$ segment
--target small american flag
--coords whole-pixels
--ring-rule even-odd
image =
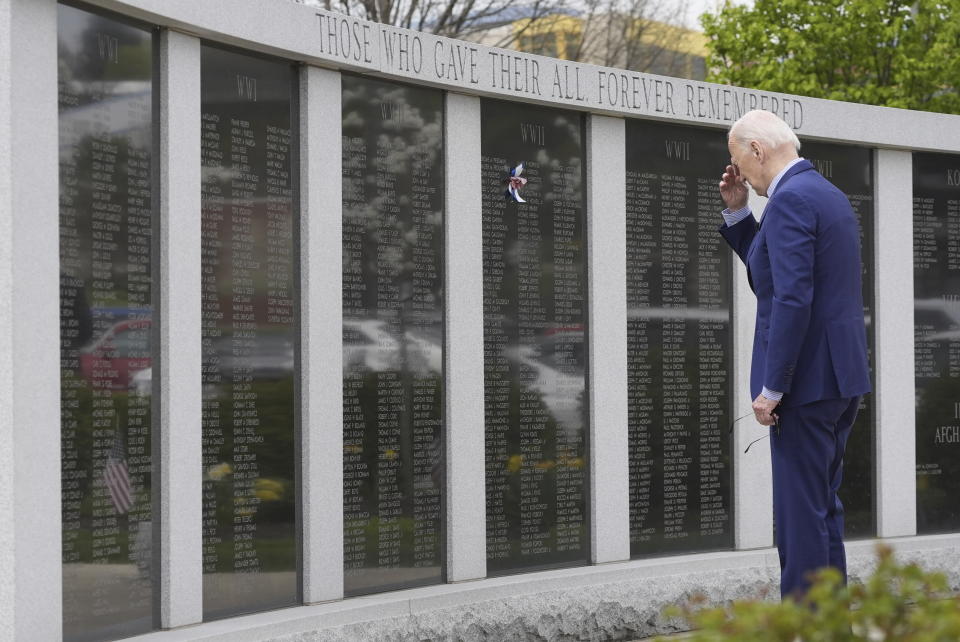
[[[133,504],[131,487],[123,444],[119,432],[115,431],[114,443],[109,455],[103,471],[103,479],[117,513],[124,514],[129,511]]]

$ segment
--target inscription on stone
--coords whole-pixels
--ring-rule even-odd
[[[732,548],[732,524],[730,444],[732,352],[730,255],[717,230],[723,206],[717,191],[717,175],[728,156],[724,132],[628,120],[626,131],[626,171],[628,339],[628,396],[630,463],[630,552],[635,556],[683,551]]]
[[[443,233],[443,101],[442,92],[345,75],[343,79],[343,389],[345,590],[349,595],[442,582],[443,512]]]
[[[154,115],[153,111],[152,38],[149,30],[60,4],[58,8],[60,189],[59,198],[61,386],[61,482],[64,640],[73,641],[132,636],[154,629],[152,473],[152,344],[153,298],[151,276],[154,213],[152,186]]]
[[[296,487],[294,385],[296,311],[294,230],[296,221],[291,170],[293,70],[288,64],[203,45],[201,54],[202,246],[203,519],[204,616],[208,619],[295,604],[298,599],[296,533],[297,491]]]
[[[920,534],[955,531],[960,527],[960,508],[956,500],[960,487],[960,367],[960,179],[960,156],[924,153],[913,153],[914,333],[916,397],[917,526]]]
[[[586,391],[586,266],[583,119],[579,114],[484,100],[481,107],[482,138],[484,309],[484,356],[486,445],[487,567],[492,575],[533,568],[586,562],[588,547],[586,481],[587,396]]]
[[[370,22],[328,11],[314,9],[313,34],[321,55],[329,60],[389,75],[397,75],[425,82],[443,82],[510,98],[516,96],[549,101],[563,105],[610,110],[632,115],[641,114],[671,116],[729,124],[751,109],[762,109],[775,113],[796,130],[801,131],[805,123],[805,102],[792,96],[732,87],[724,87],[675,78],[665,78],[637,72],[600,67],[456,41],[428,34]]]

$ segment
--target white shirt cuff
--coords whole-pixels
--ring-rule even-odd
[[[734,211],[727,209],[723,210],[722,215],[728,228],[732,227],[747,217],[753,215],[749,205]]]
[[[761,396],[774,401],[781,401],[784,393],[780,392],[772,391],[764,386],[761,392]]]

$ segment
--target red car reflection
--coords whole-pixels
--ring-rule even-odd
[[[127,389],[133,376],[138,372],[151,366],[149,347],[151,320],[130,320],[116,323],[80,353],[80,369],[82,376],[96,388],[117,389]]]

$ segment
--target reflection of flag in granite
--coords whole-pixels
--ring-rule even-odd
[[[522,162],[510,170],[510,175],[508,181],[508,187],[506,191],[506,196],[520,203],[527,202],[519,195],[519,189],[527,183],[527,179],[522,177],[521,176],[524,166]]]
[[[103,471],[103,479],[117,513],[122,515],[131,509],[133,503],[131,487],[123,445],[118,433],[115,433],[114,443],[109,455]]]

